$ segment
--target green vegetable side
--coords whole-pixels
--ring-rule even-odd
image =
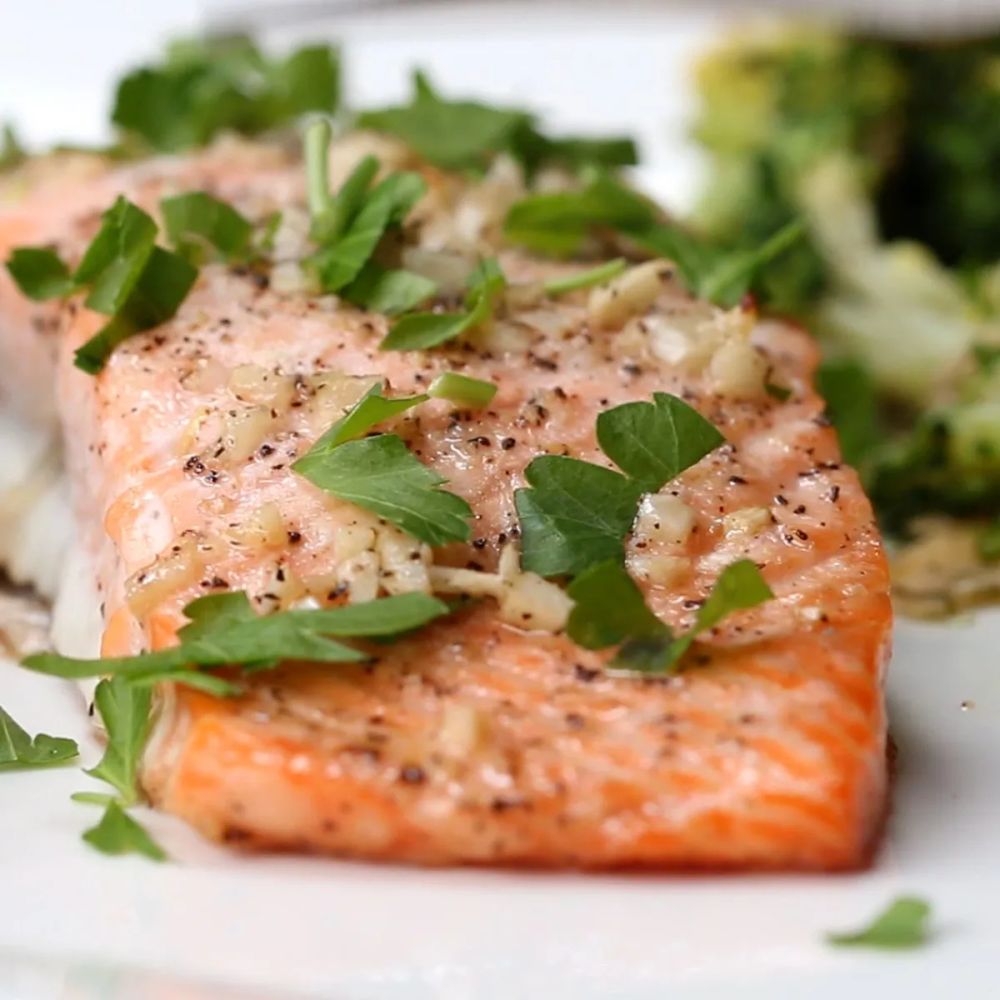
[[[696,71],[701,107],[694,134],[710,156],[710,175],[694,220],[705,238],[753,247],[790,220],[804,217],[808,232],[779,258],[757,270],[751,289],[768,308],[803,320],[821,338],[828,359],[819,377],[848,459],[860,467],[884,528],[906,538],[916,518],[930,514],[980,520],[1000,510],[1000,139],[1000,38],[929,45],[850,37],[814,29],[787,27],[729,42],[704,56]]]

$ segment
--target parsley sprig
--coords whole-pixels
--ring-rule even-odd
[[[639,672],[664,673],[674,668],[698,636],[714,627],[733,612],[754,607],[774,597],[755,564],[749,560],[737,560],[723,569],[689,630],[678,637],[647,607],[641,592],[619,560],[612,559],[588,568],[573,580],[566,592],[576,601],[568,623],[568,633],[578,644],[591,649],[602,649],[618,645],[619,649],[610,664],[611,668]]]
[[[571,638],[586,649],[619,648],[611,666],[618,669],[662,673],[675,668],[696,637],[736,610],[753,607],[773,596],[754,564],[744,559],[724,568],[689,631],[678,637],[652,613],[624,565],[624,540],[633,525],[641,495],[658,490],[726,441],[719,430],[676,396],[656,392],[652,401],[627,403],[603,412],[597,420],[597,439],[603,451],[623,472],[564,456],[540,456],[531,462],[524,473],[529,487],[517,491],[514,498],[521,526],[523,567],[543,576],[573,576],[567,592],[575,603],[566,629]]]
[[[133,686],[144,687],[163,681],[174,681],[218,695],[233,695],[241,690],[240,684],[209,671],[229,666],[252,672],[273,668],[286,659],[330,663],[357,663],[369,659],[367,652],[337,639],[388,638],[419,627],[449,611],[447,604],[421,593],[405,594],[342,607],[283,611],[263,616],[257,615],[245,593],[239,591],[200,597],[183,608],[188,621],[178,632],[179,645],[132,656],[91,659],[77,659],[50,652],[34,654],[21,661],[26,668],[68,680],[110,675]],[[112,771],[110,764],[101,763],[105,771]]]
[[[99,823],[82,833],[83,840],[100,852],[112,855],[137,853],[157,861],[166,860],[166,854],[141,825],[126,810],[144,802],[139,780],[140,764],[152,725],[152,697],[150,688],[131,684],[126,676],[115,675],[101,681],[95,689],[94,704],[103,725],[107,740],[104,753],[97,765],[85,773],[110,785],[116,793],[79,792],[71,796],[75,802],[104,806],[104,811]]]
[[[284,611],[264,616],[257,615],[244,592],[207,595],[188,604],[183,611],[190,621],[179,630],[177,646],[127,657],[80,659],[49,652],[30,655],[21,662],[29,669],[65,679],[105,676],[95,690],[95,704],[108,737],[103,759],[86,773],[111,785],[114,795],[86,791],[72,796],[77,801],[105,806],[101,821],[82,835],[90,845],[107,854],[140,853],[156,861],[167,856],[139,824],[125,810],[143,801],[138,779],[141,760],[151,727],[151,686],[162,681],[181,683],[223,697],[241,692],[241,684],[210,672],[222,668],[249,673],[271,668],[286,660],[332,663],[357,663],[369,659],[367,652],[347,642],[367,638],[389,639],[422,626],[451,611],[447,604],[425,594],[413,593],[335,608]],[[57,750],[66,757],[77,754],[75,743],[56,740]],[[43,743],[35,752],[52,753],[52,746]],[[20,747],[21,738],[15,731],[14,742]],[[0,759],[5,745],[0,739]],[[53,738],[37,736],[36,742]],[[4,717],[0,712],[0,735]]]

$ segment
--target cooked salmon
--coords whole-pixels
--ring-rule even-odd
[[[73,353],[104,321],[73,303],[52,308],[28,304],[0,277],[3,359],[32,356],[32,372],[12,371],[29,386],[53,378],[82,537],[86,539],[104,609],[103,654],[122,655],[173,644],[185,604],[203,593],[244,590],[261,613],[427,587],[447,594],[518,572],[515,494],[533,457],[557,453],[606,464],[593,430],[602,410],[663,391],[679,395],[719,427],[728,442],[665,487],[648,509],[674,519],[669,530],[641,513],[628,544],[628,565],[654,611],[674,629],[685,629],[724,566],[745,557],[760,566],[776,600],[728,618],[699,642],[675,676],[623,676],[605,670],[608,654],[581,650],[559,628],[560,603],[540,580],[514,616],[491,597],[379,650],[376,661],[359,666],[294,663],[249,678],[246,694],[226,699],[165,685],[142,771],[151,802],[214,838],[247,848],[307,850],[351,857],[420,863],[688,869],[846,869],[866,862],[883,815],[886,787],[886,721],[882,690],[891,623],[886,559],[856,472],[845,466],[812,381],[817,349],[803,330],[757,317],[750,304],[728,311],[692,299],[666,266],[654,299],[628,315],[581,291],[548,302],[511,305],[505,318],[462,341],[423,352],[380,352],[387,317],[288,287],[258,270],[207,264],[175,319],[123,342],[96,378],[73,367]],[[376,379],[396,393],[419,392],[445,370],[493,381],[499,391],[487,409],[468,410],[438,399],[384,423],[473,507],[473,538],[433,551],[300,477],[290,466]],[[17,244],[55,242],[68,258],[79,254],[114,193],[122,191],[152,212],[163,191],[198,187],[215,191],[254,218],[302,201],[301,168],[286,156],[226,148],[182,160],[98,171],[95,177],[35,185],[0,215],[0,256]],[[434,254],[447,216],[480,198],[495,176],[469,190],[433,176],[418,239]],[[500,260],[511,281],[522,286],[574,270],[501,247]],[[487,212],[478,231],[463,233],[463,253],[493,239]],[[787,400],[765,392],[765,381],[788,390]]]

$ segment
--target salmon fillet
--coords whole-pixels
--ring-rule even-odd
[[[142,778],[152,802],[213,838],[240,845],[429,864],[518,864],[540,866],[834,870],[864,864],[881,820],[886,792],[886,723],[882,687],[891,623],[887,567],[872,512],[854,471],[844,465],[812,382],[817,348],[799,328],[696,302],[671,278],[643,320],[600,328],[591,322],[586,291],[533,307],[483,337],[418,353],[380,352],[388,321],[335,300],[279,291],[256,271],[208,264],[174,319],[121,344],[97,378],[73,368],[73,353],[104,321],[73,304],[50,308],[29,304],[0,276],[1,360],[32,357],[30,371],[17,369],[28,396],[57,400],[82,537],[90,554],[104,613],[103,654],[122,655],[173,644],[186,602],[205,593],[243,589],[262,613],[307,600],[324,604],[367,586],[374,559],[382,591],[398,586],[385,553],[406,551],[406,537],[296,475],[290,467],[376,376],[398,393],[420,392],[441,371],[458,371],[499,385],[489,408],[470,412],[438,399],[386,423],[474,509],[473,542],[435,550],[434,565],[494,574],[518,532],[513,496],[532,457],[555,452],[608,465],[595,441],[595,419],[606,408],[666,391],[682,397],[720,428],[728,442],[665,488],[689,513],[683,540],[632,535],[628,563],[654,611],[676,630],[686,628],[723,567],[741,557],[757,562],[777,599],[727,619],[696,647],[683,671],[668,677],[624,677],[605,672],[606,654],[583,650],[559,631],[513,625],[486,599],[380,651],[365,665],[290,664],[249,678],[245,695],[225,699],[164,685]],[[35,186],[0,214],[0,256],[18,244],[54,241],[71,259],[95,232],[98,211],[120,190],[151,211],[164,191],[207,186],[254,218],[302,199],[301,168],[281,153],[230,147],[191,157]],[[719,340],[749,336],[772,381],[791,390],[790,399],[721,390],[719,367],[672,357],[668,342],[678,328]],[[574,270],[503,248],[500,262],[513,281],[535,281]],[[431,175],[432,210],[454,212],[458,189]]]

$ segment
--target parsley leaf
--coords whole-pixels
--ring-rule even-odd
[[[416,71],[413,78],[414,90],[409,104],[364,112],[359,117],[358,126],[395,135],[431,163],[450,169],[483,169],[494,155],[505,150],[520,161],[530,175],[549,162],[575,169],[590,165],[609,167],[633,165],[639,160],[634,142],[626,137],[596,138],[566,137],[550,138],[536,128],[533,114],[523,109],[497,107],[470,100],[447,100],[439,95],[424,73]]]
[[[774,597],[755,564],[748,560],[739,560],[724,568],[689,631],[677,637],[649,610],[639,589],[618,558],[587,567],[570,585],[567,592],[575,602],[567,627],[568,635],[580,645],[592,650],[622,644],[611,664],[612,668],[638,672],[663,674],[675,669],[697,636],[712,628],[732,612],[756,606]]]
[[[600,172],[579,190],[530,195],[514,204],[508,212],[504,226],[507,238],[534,251],[555,256],[571,256],[580,251],[588,238],[602,231],[638,231],[652,225],[656,219],[656,209],[651,202],[626,187],[604,172]]]
[[[316,459],[345,442],[364,436],[375,425],[391,418],[429,399],[429,395],[421,394],[405,397],[388,398],[382,394],[386,384],[382,382],[376,384],[319,438],[307,454],[298,462],[303,462],[307,459]]]
[[[136,853],[155,861],[165,861],[167,856],[161,847],[154,841],[146,830],[126,813],[117,801],[109,801],[106,806],[105,811],[99,823],[83,834],[83,840],[102,853],[110,855],[120,855]]]
[[[158,151],[175,152],[207,144],[219,131],[230,130],[250,135],[278,127],[309,111],[332,112],[339,99],[339,59],[336,50],[326,46],[309,46],[296,51],[286,59],[268,59],[246,36],[174,42],[161,64],[142,67],[128,74],[117,86],[112,117],[115,124]]]
[[[636,165],[639,161],[638,151],[635,142],[629,137],[547,137],[532,126],[526,125],[514,134],[511,151],[531,175],[545,164],[556,164],[578,171],[589,167],[610,169]]]
[[[795,220],[782,227],[756,248],[751,250],[714,245],[701,240],[676,225],[660,221],[625,233],[650,250],[675,262],[689,287],[696,295],[724,307],[736,306],[749,290],[755,276],[761,269],[783,253],[804,234],[805,228],[802,220]]]
[[[541,456],[534,459],[524,472],[530,488],[516,490],[515,499],[522,535],[522,563],[525,569],[547,577],[579,573],[595,563],[623,558],[623,542],[631,527],[642,490],[640,486],[619,473],[594,464],[563,456]]]
[[[103,757],[97,765],[86,773],[113,786],[119,794],[121,803],[127,807],[141,800],[137,781],[140,760],[151,728],[151,691],[147,688],[141,688],[128,684],[123,676],[115,676],[99,683],[95,691],[94,702],[102,720],[107,737],[107,743]]]
[[[453,339],[487,321],[491,316],[497,300],[506,288],[506,280],[495,258],[482,260],[470,276],[464,310],[456,313],[438,313],[432,312],[412,313],[404,316],[395,323],[380,345],[381,350],[416,350],[427,349]]]
[[[675,663],[685,653],[697,636],[713,628],[731,613],[752,608],[774,598],[774,594],[764,580],[756,564],[749,560],[743,559],[730,564],[723,569],[716,581],[711,592],[697,613],[692,628],[673,642],[670,648],[668,665]]]
[[[387,269],[370,260],[364,266],[357,276],[342,292],[343,297],[355,305],[368,311],[391,315],[407,312],[430,299],[437,291],[436,283],[425,277],[402,269]]]
[[[531,461],[524,474],[531,489],[517,490],[514,498],[522,529],[522,556],[525,567],[544,576],[579,573],[591,565],[612,558],[624,559],[623,542],[633,522],[641,493],[655,491],[723,443],[725,438],[713,426],[679,398],[657,392],[652,402],[627,403],[603,412],[597,420],[597,436],[602,449],[627,475],[586,462],[563,456],[541,456]]]
[[[149,215],[122,196],[103,214],[101,227],[72,275],[56,254],[46,248],[16,248],[7,263],[8,272],[24,294],[36,300],[67,296],[83,288],[89,288],[85,306],[112,318],[101,330],[77,350],[74,360],[77,366],[91,374],[99,373],[116,345],[136,332],[157,326],[174,315],[196,279],[198,271],[182,257],[155,245],[156,225]]]
[[[76,742],[72,739],[41,734],[31,737],[4,709],[0,707],[0,770],[11,768],[42,767],[67,761],[77,757],[79,752]]]
[[[407,448],[402,439],[393,434],[381,434],[308,453],[293,464],[293,469],[327,492],[369,510],[429,545],[436,546],[452,541],[467,541],[472,533],[468,522],[473,512],[465,500],[440,488],[445,480],[418,460]]]
[[[103,328],[75,352],[74,363],[86,373],[95,374],[101,371],[116,346],[136,333],[155,327],[173,317],[197,278],[197,270],[184,259],[157,246],[153,248],[129,296],[120,309]]]
[[[653,395],[653,402],[641,401],[623,404],[603,412],[597,417],[597,439],[603,451],[628,475],[640,484],[644,492],[655,492],[711,452],[725,443],[725,439],[715,426],[678,397],[658,392]]]
[[[817,373],[817,388],[826,403],[826,411],[837,431],[844,460],[855,466],[864,466],[885,438],[878,411],[876,386],[871,372],[855,360],[832,358],[821,363]]]
[[[193,263],[199,263],[207,256],[206,249],[214,250],[224,261],[237,261],[245,259],[250,253],[253,228],[250,222],[231,206],[205,192],[191,192],[163,199],[160,204],[168,239],[183,256]]]
[[[21,247],[14,249],[6,265],[11,276],[18,288],[29,298],[35,301],[44,301],[69,295],[75,290],[75,284],[68,268],[54,251],[43,247]]]
[[[328,637],[391,637],[418,627],[450,611],[446,604],[422,593],[406,594],[343,607],[285,611],[263,616],[257,615],[243,591],[204,596],[188,604],[183,610],[190,622],[178,631],[179,645],[134,656],[97,659],[76,659],[52,653],[33,654],[22,661],[25,667],[42,673],[73,679],[114,674],[133,684],[148,685],[165,679],[206,688],[216,694],[234,693],[238,688],[213,675],[199,674],[197,668],[235,666],[253,669],[270,668],[287,659],[329,663],[365,661],[366,653]]]
[[[931,908],[928,902],[920,898],[903,896],[898,898],[866,928],[855,932],[827,934],[827,942],[839,946],[859,946],[886,949],[904,949],[915,948],[926,944],[929,938],[928,924],[931,916]]]
[[[448,101],[441,98],[431,86],[426,76],[418,71],[414,75],[414,92],[409,104],[364,112],[358,118],[359,127],[389,133],[398,137],[425,159],[438,166],[451,169],[485,167],[490,156],[508,147],[521,127],[530,124],[531,116],[524,111],[497,108],[473,101]]]
[[[588,649],[602,649],[630,640],[649,639],[658,641],[671,638],[668,628],[647,606],[641,591],[626,570],[620,559],[615,558],[589,566],[574,579],[567,589],[567,593],[575,602],[567,624],[567,633],[577,644]]]

